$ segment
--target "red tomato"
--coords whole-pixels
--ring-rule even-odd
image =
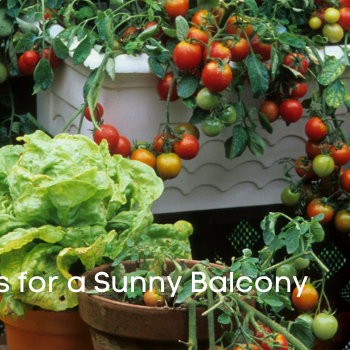
[[[117,129],[111,125],[107,124],[105,124],[100,126],[100,131],[96,130],[93,137],[94,140],[99,146],[103,139],[107,140],[110,151],[111,151],[115,148],[119,141],[119,133]]]
[[[130,155],[131,149],[131,144],[129,140],[125,137],[120,135],[119,138],[118,144],[113,148],[112,155],[114,154],[118,154],[124,156],[122,157],[126,158]]]
[[[344,7],[339,10],[340,16],[340,17],[337,23],[344,29],[342,30],[350,30],[350,8],[348,7]]]
[[[341,185],[343,190],[349,193],[350,193],[350,170],[346,170],[341,177]]]
[[[280,344],[280,350],[288,350],[288,342],[286,338],[281,334],[277,333],[273,333],[273,337],[268,339],[266,342],[264,341],[261,342],[261,346],[263,350],[272,350],[273,348],[273,343],[276,342]]]
[[[209,40],[209,35],[204,31],[200,29],[193,26],[189,29],[189,31],[187,37],[187,39],[193,38],[194,39],[193,43],[196,43],[201,46],[202,50],[202,52],[205,48],[205,44],[208,44]],[[198,40],[204,43],[203,44],[197,41]]]
[[[300,177],[304,177],[305,174],[305,179],[310,179],[314,177],[315,175],[314,171],[312,168],[312,161],[308,160],[306,157],[302,156],[298,158],[295,163],[295,170],[298,176]]]
[[[328,130],[328,126],[318,117],[314,117],[310,119],[309,119],[305,126],[305,133],[308,138],[313,141],[318,141],[324,138],[327,134]]]
[[[216,19],[214,14],[206,10],[201,10],[197,12],[196,12],[192,18],[191,22],[195,24],[195,25],[199,27],[201,26],[207,28],[207,30],[211,31],[215,31],[216,29],[215,22],[216,24]]]
[[[35,68],[35,66],[31,66],[27,65],[24,61],[23,55],[21,55],[18,61],[19,69],[23,72],[27,74],[30,74],[34,72]]]
[[[97,103],[96,108],[94,114],[95,120],[98,121],[102,118],[104,114],[104,110],[100,103]],[[87,120],[91,122],[92,120],[92,119],[89,107],[87,107],[84,115]]]
[[[44,57],[48,60],[52,69],[54,69],[60,65],[63,60],[57,57],[54,52],[53,49],[45,48],[44,51]],[[39,60],[43,59],[42,58],[42,52],[39,52]]]
[[[270,60],[271,56],[271,45],[267,44],[264,44],[260,42],[259,37],[258,35],[254,35],[250,41],[251,47],[254,53],[259,55],[262,57],[261,60],[264,61]]]
[[[339,0],[340,4],[340,7],[350,7],[350,0]]]
[[[31,50],[24,52],[23,57],[24,62],[29,66],[36,66],[39,60],[39,56],[35,51]]]
[[[345,144],[341,143],[337,143],[337,144],[331,146],[330,149],[330,154],[334,161],[335,165],[342,166],[346,164],[350,159],[350,151],[349,147]]]
[[[289,99],[282,102],[279,108],[280,112],[280,114],[283,120],[289,123],[294,123],[298,121],[301,117],[303,112],[303,108],[299,100],[295,99]]]
[[[320,198],[316,198],[309,203],[307,207],[307,215],[309,219],[310,220],[317,215],[322,213],[324,214],[324,218],[320,221],[318,222],[322,225],[326,224],[332,219],[334,211],[332,206],[331,205],[322,203],[322,199]]]
[[[210,47],[209,54],[210,58],[219,58],[223,60],[228,59],[229,62],[231,59],[231,51],[221,43],[216,41],[212,43]],[[203,62],[206,62],[207,56],[207,50],[208,49],[204,48],[203,55]]]
[[[246,39],[242,38],[241,38],[236,42],[235,42],[231,40],[227,40],[225,46],[226,46],[230,49],[232,56],[232,58],[231,58],[233,62],[240,62],[244,60],[248,55],[250,50],[249,44]]]
[[[307,73],[308,67],[308,63],[307,59],[301,54],[293,53],[284,57],[283,62],[284,65],[289,67],[292,69],[296,70],[300,73],[304,75]]]
[[[189,4],[188,0],[167,0],[164,7],[166,12],[170,18],[174,19],[178,16],[180,16],[185,17],[189,9]]]
[[[240,37],[243,38],[248,37],[252,34],[253,28],[253,26],[246,20],[238,16],[233,16],[228,19],[228,20],[226,24],[227,32],[232,35],[238,35],[238,33],[240,33]]]
[[[202,76],[202,80],[205,87],[209,90],[213,92],[219,92],[223,91],[230,85],[232,78],[232,72],[228,64],[225,65],[224,69],[220,68],[217,62],[211,61],[203,67]]]
[[[200,45],[196,44],[191,44],[183,41],[177,44],[173,52],[173,59],[175,64],[179,69],[183,70],[188,71],[192,70],[198,66],[201,61],[202,57],[202,51]]]
[[[177,141],[173,143],[173,150],[181,159],[188,160],[192,159],[197,156],[200,147],[197,139],[195,136],[188,134],[183,134],[181,141]]]
[[[163,135],[159,134],[153,139],[153,151],[157,154],[159,154],[164,152],[167,151],[163,148],[164,140],[166,134],[164,133]],[[170,140],[174,138],[172,135],[168,135],[168,139]],[[167,145],[170,146],[170,145],[171,144]]]
[[[45,11],[44,18],[45,19],[47,20],[52,18],[53,16],[52,12],[47,8]],[[53,10],[57,13],[58,13],[58,10],[57,9]]]
[[[157,86],[157,92],[159,96],[162,100],[167,101],[168,96],[171,85],[174,78],[174,75],[171,73],[167,73],[164,78],[159,80]],[[179,97],[177,93],[177,84],[176,82],[173,86],[170,97],[171,102],[176,100],[180,98]]]
[[[307,155],[310,160],[313,160],[316,156],[320,154],[328,148],[328,144],[327,143],[323,143],[316,141],[308,140],[305,145],[305,150]]]
[[[302,83],[296,82],[296,86],[293,88],[292,88],[288,86],[287,89],[287,90],[291,97],[295,98],[296,99],[304,97],[307,92],[308,86],[307,88],[307,83]]]
[[[253,331],[254,336],[260,338],[260,339],[263,338],[272,333],[271,329],[270,328],[259,323],[259,325],[261,329],[261,331],[259,331],[255,330],[252,326],[249,326],[249,329]],[[261,345],[261,341],[258,341],[257,339],[258,344]]]
[[[272,101],[267,100],[260,106],[259,111],[265,115],[269,121],[271,123],[277,120],[279,116],[279,107]]]
[[[149,22],[145,25],[145,29],[147,29],[153,26],[158,26],[157,22],[153,21],[151,22]],[[160,37],[163,33],[163,32],[162,28],[158,27],[158,33],[153,35],[153,38],[157,38],[156,39]]]

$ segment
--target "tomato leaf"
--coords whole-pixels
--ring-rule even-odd
[[[209,111],[204,110],[198,107],[196,107],[193,112],[192,116],[189,122],[192,124],[196,124],[200,123],[209,115]]]
[[[268,215],[270,216],[265,217],[263,221],[261,223],[261,228],[263,231],[263,236],[264,242],[267,246],[268,245],[271,243],[275,236],[275,227],[277,219],[277,216],[273,214]]]
[[[344,103],[345,97],[346,87],[343,81],[341,81],[338,79],[326,88],[325,95],[325,100],[328,106],[334,108],[338,108]]]
[[[273,128],[271,124],[265,114],[258,112],[259,121],[262,128],[263,129],[264,129],[270,134],[274,133],[273,132]]]
[[[34,73],[34,80],[36,84],[37,85],[43,90],[47,90],[51,85],[53,81],[53,72],[49,62],[44,56],[39,62],[36,67]]]
[[[188,22],[181,16],[177,16],[175,21],[176,25],[176,31],[177,37],[179,41],[185,41],[188,34],[189,28]]]
[[[19,18],[16,19],[16,20],[18,24],[19,28],[20,29],[22,33],[26,34],[27,33],[32,33],[35,35],[39,35],[39,30],[37,27],[30,23]]]
[[[192,290],[192,279],[184,284],[184,288],[178,293],[176,301],[176,304],[180,304],[184,302],[187,299],[194,293]]]
[[[289,228],[286,233],[286,247],[288,254],[291,254],[297,250],[299,246],[300,234],[300,233],[299,229],[294,226],[290,228]]]
[[[141,33],[140,34],[138,38],[142,41],[144,41],[150,38],[159,31],[157,25],[153,25],[145,30]]]
[[[98,32],[102,40],[107,41],[108,41],[109,36],[113,34],[113,20],[109,17],[105,17],[99,21],[98,28]]]
[[[226,140],[224,145],[226,158],[231,159],[231,160],[236,157],[239,157],[244,151],[246,147],[247,139],[248,138],[247,133],[243,127],[242,125],[237,125],[233,127],[233,133],[231,137]]]
[[[342,63],[341,64],[341,59],[337,59],[336,57],[332,56],[327,56],[323,66],[322,72],[318,75],[317,79],[320,84],[325,86],[330,84],[342,75],[342,74],[345,70],[346,65]]]
[[[217,0],[197,0],[197,4],[198,10],[202,10],[204,9],[209,10],[215,7],[219,4],[219,1]]]
[[[196,90],[198,86],[198,82],[197,78],[193,75],[191,74],[187,74],[182,77],[178,83],[177,88],[178,95],[183,98],[187,98],[193,95],[193,94]]]
[[[253,98],[259,99],[263,96],[268,89],[269,79],[269,75],[267,67],[253,54],[249,56],[246,60],[246,64],[248,68],[248,73],[250,80],[252,88],[253,94]]]
[[[91,51],[91,44],[90,35],[87,35],[79,44],[74,51],[73,58],[73,64],[76,65],[80,64],[80,63],[84,62],[89,55]]]
[[[229,314],[225,313],[221,314],[218,318],[217,321],[222,324],[230,324],[231,322],[231,318]]]
[[[165,72],[165,65],[159,61],[156,57],[149,57],[149,63],[151,70],[155,73],[157,77],[162,78],[164,78]]]
[[[106,65],[106,69],[107,73],[110,77],[113,82],[115,79],[115,63],[114,59],[110,58],[109,57]]]
[[[256,132],[254,128],[248,127],[250,128],[247,128],[248,141],[247,143],[250,150],[255,156],[262,156],[264,153],[265,147],[265,143],[261,136]]]
[[[34,41],[39,38],[31,32],[26,34],[18,41],[18,42],[16,46],[16,53],[23,53],[26,51],[31,50],[34,44]]]
[[[246,261],[242,262],[241,269],[244,276],[247,276],[253,278],[257,278],[258,275],[257,268],[254,264],[250,262],[244,262]]]
[[[176,32],[176,31],[177,30],[173,29],[163,26],[162,29],[165,34],[166,35],[171,38],[175,38],[177,37]]]
[[[0,37],[7,37],[13,33],[14,28],[14,24],[12,20],[6,13],[6,8],[4,7],[5,8],[0,8]]]
[[[97,68],[93,70],[92,70],[84,85],[83,90],[84,99],[86,99],[89,91],[91,87],[93,81],[97,73],[98,68]]]
[[[186,107],[190,108],[192,108],[190,109],[195,108],[196,104],[196,100],[194,96],[190,96],[189,98],[185,98],[182,100]]]
[[[55,38],[54,38],[52,42],[55,55],[59,58],[64,59],[68,57],[69,55],[69,50],[67,46],[57,37]]]
[[[13,42],[13,38],[11,35],[6,42],[6,49],[5,54],[7,67],[11,75],[15,75],[18,74],[19,69],[17,57],[15,49]]]
[[[293,335],[304,344],[307,348],[311,349],[313,346],[315,338],[315,336],[312,330],[304,320],[298,320],[297,318],[296,322],[293,323],[290,328],[290,333]]]
[[[264,303],[265,303],[273,307],[279,307],[284,306],[283,302],[279,300],[280,299],[274,296],[268,296],[264,298],[263,299]]]
[[[350,110],[350,90],[348,90],[345,92],[344,99],[344,103],[348,111]]]
[[[303,40],[297,37],[296,35],[289,32],[285,32],[278,36],[277,40],[282,44],[289,45],[296,48],[303,48],[306,46],[306,42]]]

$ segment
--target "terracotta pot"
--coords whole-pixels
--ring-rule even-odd
[[[61,312],[57,312],[42,310],[37,311],[30,311],[26,314],[24,319],[19,317],[15,323],[8,317],[0,319],[5,323],[5,331],[7,338],[8,350],[94,350],[92,343],[89,328],[81,319],[77,310]]]
[[[187,349],[186,345],[179,343],[179,340],[184,341],[188,341],[188,313],[187,309],[161,308],[142,306],[123,303],[108,299],[95,295],[91,295],[81,292],[79,295],[79,311],[82,318],[85,322],[89,324],[95,350],[176,350]],[[197,308],[197,335],[199,350],[208,349],[208,335],[207,318],[200,315],[207,309],[203,308]],[[97,273],[101,271],[109,272],[113,270],[109,264],[93,269],[93,270],[85,274],[86,281],[92,280]],[[127,272],[135,271],[136,267],[135,261],[124,261],[123,263]],[[215,326],[215,334],[217,335],[223,332],[221,325],[217,323]],[[169,261],[168,266],[167,274],[171,273],[174,268],[173,264]],[[186,261],[186,265],[190,268],[199,261]],[[251,299],[252,302],[255,306],[255,299]]]

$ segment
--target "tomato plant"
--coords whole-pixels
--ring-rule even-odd
[[[52,48],[45,48],[44,51],[44,56],[49,62],[52,69],[54,69],[59,66],[62,62],[62,59],[58,58]],[[42,52],[39,52],[39,62],[42,58]]]
[[[334,210],[332,206],[328,204],[326,204],[319,198],[315,198],[317,199],[312,200],[307,207],[307,214],[310,220],[314,217],[320,214],[324,214],[324,215],[323,219],[318,222],[321,224],[326,224],[332,219],[334,212]]]
[[[113,150],[117,145],[119,141],[119,133],[117,129],[111,125],[107,124],[105,124],[100,126],[100,130],[95,130],[93,138],[95,142],[99,145],[102,141],[104,139],[107,141],[110,151],[114,151]]]
[[[286,350],[288,349],[288,342],[286,338],[281,334],[275,332],[274,334],[273,332],[273,336],[268,338],[267,341],[262,341],[261,344],[261,348],[264,350],[272,350],[273,348],[273,344],[275,343],[279,343],[279,349]]]
[[[157,33],[153,35],[153,39],[154,38],[158,39],[156,38],[162,37],[160,36],[164,33],[163,32],[162,28],[158,28],[157,28]],[[157,26],[158,27],[158,26],[157,22],[153,21],[152,22],[148,22],[145,26],[145,29],[147,29],[153,26]]]
[[[173,52],[173,59],[175,64],[178,68],[183,70],[188,71],[192,70],[198,66],[201,61],[202,57],[202,51],[200,45],[196,44],[193,44],[183,41],[177,44]]]
[[[161,99],[166,101],[174,78],[174,75],[171,73],[169,73],[164,76],[164,78],[159,80],[157,86],[157,92],[159,96]],[[177,84],[175,81],[172,88],[170,98],[170,102],[175,101],[180,98],[179,97],[177,93]]]
[[[94,114],[95,120],[98,121],[102,118],[104,114],[104,110],[101,104],[99,103],[97,103],[96,108]],[[85,111],[84,115],[87,120],[91,122],[92,120],[92,119],[89,107],[87,107]]]
[[[341,186],[343,190],[349,193],[350,193],[350,170],[347,170],[342,174],[341,179]]]
[[[124,136],[120,135],[119,138],[118,144],[114,147],[112,153],[121,155],[125,158],[126,158],[130,155],[131,149],[132,148],[131,145],[130,141]]]
[[[232,35],[238,35],[238,33],[241,38],[249,37],[252,33],[253,29],[253,27],[247,20],[242,18],[238,16],[233,16],[228,19],[226,26],[227,24],[227,32]]]
[[[163,295],[158,294],[156,290],[154,289],[150,290],[149,290],[144,293],[144,301],[145,305],[155,307],[162,307],[165,303],[165,296]]]
[[[313,141],[318,141],[324,138],[327,134],[328,130],[328,126],[318,117],[314,117],[310,119],[309,119],[305,126],[305,133],[308,138]]]
[[[301,83],[297,82],[296,81],[294,89],[288,86],[287,88],[288,92],[292,98],[297,99],[304,97],[306,95],[308,87],[307,88],[307,83]]]
[[[314,319],[312,327],[313,331],[318,338],[322,340],[327,340],[332,338],[336,333],[338,328],[338,324],[337,319],[333,316],[325,313],[321,313],[317,315],[316,315]]]
[[[297,258],[294,262],[294,267],[297,269],[304,269],[308,267],[310,263],[310,260],[306,258]]]
[[[189,134],[195,136],[199,141],[200,135],[198,128],[194,125],[189,123],[182,123],[178,125],[174,128],[174,130],[175,132],[181,134],[179,133]]]
[[[39,55],[34,51],[33,50],[29,50],[29,51],[24,52],[23,57],[23,61],[29,66],[34,66],[38,63],[39,59]]]
[[[318,293],[316,289],[311,285],[310,284],[306,284],[301,292],[299,298],[298,295],[299,291],[297,286],[293,291],[292,296],[292,301],[295,307],[303,311],[307,311],[311,309],[317,304],[318,300]]]
[[[130,159],[138,161],[148,165],[152,168],[154,168],[156,164],[156,159],[154,155],[149,151],[147,149],[139,148],[132,153]]]
[[[202,80],[205,87],[209,90],[213,92],[220,92],[226,89],[230,85],[232,78],[232,72],[229,65],[227,63],[222,69],[217,62],[211,61],[203,67],[202,76]]]
[[[197,156],[200,146],[198,141],[196,137],[192,135],[188,134],[183,134],[181,141],[175,141],[173,144],[173,150],[181,159],[188,160],[192,159]]]
[[[344,34],[343,28],[338,24],[336,23],[332,24],[326,24],[323,28],[323,32],[322,30],[323,35],[327,38],[330,43],[338,43],[343,38]]]
[[[249,44],[245,38],[241,38],[235,42],[231,40],[227,40],[225,45],[230,49],[231,53],[231,60],[234,62],[241,62],[248,56],[249,52],[250,49]]]
[[[342,233],[350,233],[350,214],[347,210],[343,209],[340,209],[336,214],[334,218],[334,224],[337,230]]]
[[[277,268],[276,272],[276,276],[279,277],[283,277],[287,278],[290,282],[290,284],[291,286],[294,282],[294,275],[295,277],[297,276],[297,272],[295,267],[291,264],[286,264]],[[288,282],[284,279],[282,279],[278,282],[283,286],[287,286]]]
[[[304,55],[297,53],[291,53],[284,57],[283,62],[284,65],[287,66],[292,69],[296,70],[303,75],[305,75],[308,69],[308,62],[307,57],[306,59]]]
[[[217,119],[206,118],[202,123],[202,130],[205,135],[210,137],[214,137],[220,134],[221,131],[223,126],[221,121]]]
[[[301,117],[303,112],[303,108],[299,100],[295,99],[289,99],[282,102],[279,108],[279,111],[282,119],[288,123],[294,123],[298,121]]]
[[[259,112],[264,114],[266,116],[270,123],[271,123],[277,120],[279,116],[279,108],[276,104],[275,102],[268,100],[264,102],[263,103],[259,108]]]
[[[348,7],[344,7],[339,10],[339,18],[338,23],[342,28],[344,30],[350,30],[350,8]]]
[[[261,56],[261,60],[264,61],[270,60],[271,56],[271,45],[262,43],[260,42],[260,38],[258,35],[254,35],[251,39],[250,43],[251,45],[251,47],[254,53],[259,55]]]
[[[236,121],[237,117],[237,114],[235,109],[234,106],[230,105],[226,105],[225,107],[224,105],[224,109],[219,111],[219,116],[225,127],[233,125]]]
[[[296,172],[299,177],[304,177],[305,175],[305,179],[309,179],[313,178],[315,174],[312,168],[313,163],[306,157],[304,156],[302,156],[298,158],[295,163],[295,170]]]
[[[18,61],[18,65],[20,70],[25,73],[28,74],[30,74],[34,72],[35,68],[34,64],[32,67],[24,62],[24,58],[23,55],[21,55]]]
[[[293,206],[297,204],[300,198],[300,194],[298,191],[294,191],[290,188],[292,187],[286,187],[281,193],[281,200],[284,205],[289,206]]]
[[[216,27],[215,24],[216,20],[215,15],[207,10],[201,10],[197,12],[196,12],[192,18],[191,22],[195,24],[197,27],[201,27],[205,28],[210,31],[215,31]]]
[[[330,146],[330,155],[333,159],[336,166],[342,166],[348,163],[350,159],[350,150],[348,146],[346,144],[342,143],[336,143]]]
[[[212,58],[218,58],[223,60],[227,59],[229,62],[231,59],[231,55],[232,57],[231,51],[221,43],[216,41],[211,44],[209,51],[209,59]],[[206,62],[207,58],[207,50],[208,49],[204,48],[203,55],[203,62]]]
[[[210,110],[218,106],[219,104],[219,97],[216,93],[212,92],[207,88],[202,88],[198,93],[196,98],[197,106],[205,110]]]
[[[164,7],[167,14],[170,18],[174,19],[178,16],[186,16],[187,13],[189,9],[189,4],[188,0],[166,0]]]
[[[160,155],[159,155],[156,160],[156,170],[159,176],[164,179],[172,179],[178,176],[181,170],[181,160],[179,156],[177,154],[173,153],[164,153]]]
[[[323,143],[316,141],[308,140],[305,145],[305,151],[307,155],[310,160],[312,160],[318,155],[323,153],[321,152],[325,152],[328,148],[328,144],[327,143]]]
[[[188,32],[187,39],[193,38],[193,43],[200,45],[200,47],[202,48],[202,52],[205,48],[205,44],[208,44],[209,42],[209,38],[210,34],[208,34],[204,31],[194,26],[192,26],[189,30]]]
[[[318,155],[314,158],[312,167],[317,176],[322,177],[328,176],[329,175],[333,172],[335,164],[333,159],[332,157],[328,155],[321,154],[319,155]]]

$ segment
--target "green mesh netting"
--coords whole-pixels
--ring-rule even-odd
[[[229,232],[226,237],[230,243],[233,247],[235,251],[239,251],[245,248],[249,248],[253,247],[258,240],[259,236],[258,232],[251,226],[249,222],[245,220],[241,220],[236,227]]]
[[[328,279],[335,275],[341,268],[345,263],[346,260],[344,256],[341,252],[333,242],[330,242],[327,247],[325,247],[319,255],[320,260],[326,265],[329,270],[329,271],[326,275],[326,279]],[[320,271],[318,265],[314,263],[314,267],[319,271]]]
[[[350,303],[350,281],[348,281],[346,285],[341,289],[339,293],[342,298],[349,303]]]

